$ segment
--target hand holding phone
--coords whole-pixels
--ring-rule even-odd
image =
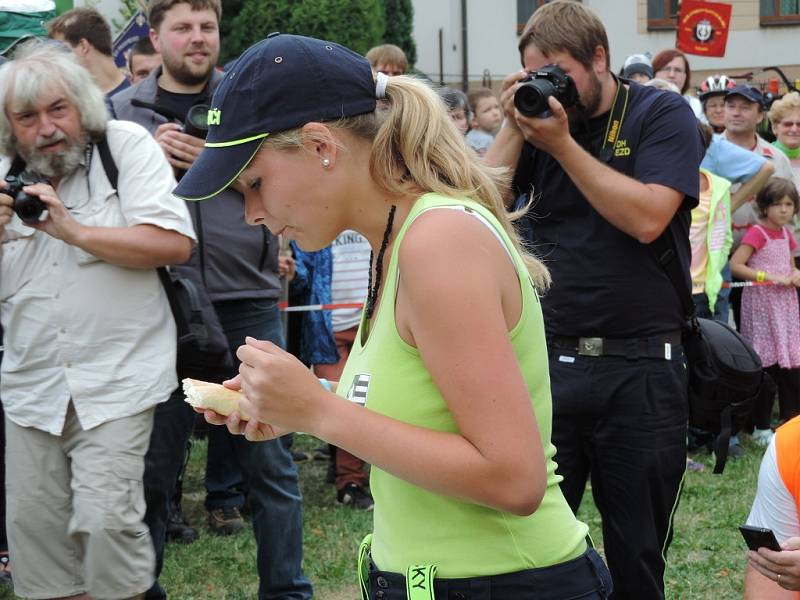
[[[765,547],[771,550],[778,552],[782,550],[772,530],[765,528],[743,525],[738,528],[743,536],[747,545],[750,550],[756,551],[761,547]]]

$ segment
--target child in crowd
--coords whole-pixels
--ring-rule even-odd
[[[502,124],[503,114],[498,98],[490,88],[481,88],[469,94],[469,104],[473,110],[473,114],[470,131],[466,134],[466,141],[480,156],[484,155],[492,143]]]
[[[375,73],[383,73],[389,76],[404,75],[408,70],[408,60],[403,50],[399,47],[393,44],[384,44],[371,48],[365,55]]]
[[[361,234],[351,230],[346,230],[337,236],[331,245],[315,252],[305,252],[294,242],[290,242],[296,259],[296,274],[291,283],[291,292],[307,304],[363,304],[367,296],[371,251],[369,243]],[[329,311],[312,311],[305,316],[301,336],[300,359],[312,365],[316,376],[332,381],[339,381],[345,364],[350,354],[361,317],[361,308],[346,308]],[[374,503],[368,489],[368,474],[365,468],[365,462],[343,449],[330,445],[338,502],[357,509],[370,510]]]
[[[733,274],[739,279],[772,284],[745,288],[742,297],[741,320],[741,332],[759,354],[766,371],[777,384],[781,419],[788,419],[800,413],[800,321],[798,317],[798,298],[795,288],[800,286],[800,270],[795,268],[792,252],[797,246],[791,225],[800,205],[800,197],[793,181],[774,176],[756,196],[759,221],[748,229],[731,260]],[[767,446],[772,436],[770,421],[773,397],[759,398],[753,414],[755,429],[752,437],[756,443]]]
[[[653,79],[654,75],[651,59],[647,54],[633,54],[626,58],[621,71],[620,75],[624,78],[643,84]]]
[[[723,281],[723,270],[727,262],[733,239],[731,227],[731,182],[701,167],[700,172],[700,195],[698,204],[691,212],[690,238],[692,257],[691,261],[692,295],[698,317],[711,318],[727,323],[728,319],[728,306],[726,301],[717,302]],[[711,142],[712,132],[710,126],[697,122],[707,152]]]
[[[469,128],[469,123],[472,117],[472,115],[469,101],[465,93],[459,90],[447,87],[442,87],[437,91],[447,107],[448,113],[458,129],[462,134],[466,135]]]

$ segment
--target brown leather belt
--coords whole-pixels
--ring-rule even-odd
[[[643,338],[626,338],[576,337],[553,335],[547,337],[548,346],[555,349],[572,351],[579,355],[596,357],[607,356],[614,356],[623,357],[634,360],[640,358],[649,358],[669,360],[678,356],[681,345],[681,331],[674,331]]]

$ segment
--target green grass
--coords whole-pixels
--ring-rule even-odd
[[[668,598],[685,599],[717,599],[741,598],[746,552],[737,527],[745,521],[753,498],[761,452],[748,444],[745,458],[729,462],[723,476],[712,475],[711,457],[695,457],[706,462],[706,471],[702,473],[687,473],[682,498],[675,517],[675,536],[670,550],[666,578]],[[195,444],[186,478],[184,508],[189,520],[200,529],[201,539],[189,546],[169,544],[162,581],[172,600],[243,600],[256,598],[255,546],[250,528],[234,536],[222,538],[211,535],[205,527],[203,476],[206,444],[201,441]],[[357,600],[357,590],[354,580],[356,550],[361,539],[370,529],[371,514],[351,510],[336,504],[333,487],[324,483],[326,464],[322,461],[310,461],[299,465],[305,505],[304,567],[315,586],[317,599],[326,600]],[[603,550],[599,516],[588,492],[579,516],[589,524],[596,543]],[[319,446],[318,440],[301,435],[296,438],[296,449],[310,449]],[[1,599],[14,598],[8,591]]]

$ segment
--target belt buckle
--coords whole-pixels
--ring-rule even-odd
[[[595,337],[585,338],[581,337],[578,341],[578,355],[599,357],[603,355],[603,338]]]

